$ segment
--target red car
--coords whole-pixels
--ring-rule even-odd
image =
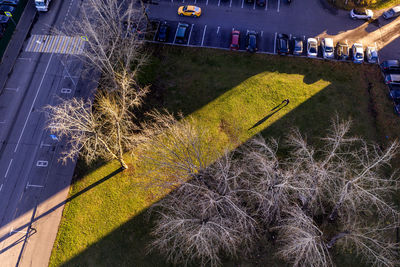
[[[231,38],[231,42],[230,49],[233,50],[238,50],[239,48],[240,32],[236,30],[233,30],[232,33]]]

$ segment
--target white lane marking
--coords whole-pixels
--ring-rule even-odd
[[[157,34],[159,30],[159,27],[161,23],[159,20],[157,27],[153,40],[154,42],[156,40]]]
[[[186,0],[182,0],[182,3],[186,2],[184,1]]]
[[[290,34],[289,37],[290,41],[292,38],[292,34]]]
[[[8,167],[4,176],[6,178],[8,174],[10,168],[13,161],[13,159],[11,159],[9,163]]]
[[[207,26],[206,24],[204,27],[202,39],[201,44],[201,46],[203,46],[205,35],[206,30]]]
[[[38,160],[36,164],[37,167],[47,167],[48,165],[48,161],[40,160]]]
[[[178,29],[179,28],[179,24],[178,22],[178,26],[176,30],[173,43],[175,43]]]
[[[274,45],[274,55],[276,52],[276,42],[277,36],[277,32],[275,32]]]
[[[243,8],[244,4],[244,1],[246,0],[242,0],[241,8]]]
[[[232,7],[232,0],[230,0],[230,5],[228,6]]]
[[[196,4],[196,0],[194,0],[194,4]]]
[[[1,192],[3,185],[2,183],[0,187],[0,192]]]
[[[19,87],[15,88],[3,88],[6,90],[18,92],[19,88]]]
[[[51,53],[50,58],[43,75],[37,91],[31,106],[29,110],[28,116],[27,117],[20,135],[17,142],[16,146],[14,150],[14,152],[16,152],[18,148],[20,140],[21,140],[23,134],[28,121],[32,110],[41,88],[45,77],[48,69],[50,65],[51,60],[53,55],[53,53]]]
[[[220,26],[218,26],[217,29],[217,35],[218,35],[220,28]]]
[[[266,0],[265,12],[266,11],[268,10],[268,4],[269,0]]]
[[[0,124],[3,124],[7,121],[3,120],[5,121],[0,121]]]
[[[263,31],[261,31],[261,38],[263,35]]]
[[[67,67],[63,62],[62,60],[60,61],[64,68],[64,69],[66,72],[68,76],[74,85],[76,89],[76,85],[77,85],[75,81],[73,79],[69,72]]]
[[[20,57],[17,59],[22,60],[26,60],[30,61],[33,59],[29,58]]]
[[[53,145],[49,144],[46,144],[42,142],[44,141],[41,141],[40,148],[45,147],[50,147]]]
[[[206,1],[206,5],[208,5],[208,0]]]
[[[39,185],[29,184],[29,181],[26,186],[26,188],[27,190],[29,186],[30,187],[43,188],[44,186],[43,185]]]
[[[256,0],[254,0],[253,10],[255,10],[256,2]]]
[[[221,0],[218,1],[218,6],[220,6],[220,2]]]
[[[278,0],[278,3],[277,12],[279,12],[280,6],[280,0]]]
[[[192,31],[194,24],[192,24],[191,29],[189,33],[188,42],[187,40],[187,45],[190,44],[190,40]]]

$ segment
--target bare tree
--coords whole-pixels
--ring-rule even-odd
[[[153,233],[156,238],[152,245],[167,254],[171,262],[178,263],[199,259],[203,265],[210,262],[214,265],[220,264],[220,253],[237,258],[241,243],[253,248],[257,238],[265,236],[266,230],[277,231],[276,255],[298,266],[333,266],[332,250],[351,249],[368,262],[380,266],[394,266],[399,263],[393,232],[399,225],[399,210],[391,201],[391,193],[398,192],[398,175],[390,175],[390,161],[398,150],[398,142],[390,143],[385,150],[376,145],[368,145],[362,138],[348,136],[351,121],[342,121],[337,118],[332,120],[332,128],[319,143],[319,148],[312,147],[298,130],[293,131],[286,141],[289,146],[285,157],[277,157],[278,142],[274,140],[267,142],[259,136],[232,152],[221,155],[211,150],[212,144],[208,138],[203,139],[192,123],[183,121],[173,124],[165,134],[159,128],[157,137],[150,145],[144,161],[156,179],[156,184],[175,190],[160,203],[159,216]]]
[[[135,87],[137,73],[142,65],[146,62],[148,56],[143,47],[144,34],[146,33],[148,24],[143,6],[135,6],[135,1],[125,0],[86,0],[82,5],[82,13],[80,17],[70,22],[67,27],[55,30],[56,32],[71,36],[86,36],[85,48],[83,54],[80,58],[86,61],[89,65],[102,72],[101,87],[110,90],[120,87]]]
[[[142,135],[138,133],[140,126],[134,122],[135,117],[131,109],[139,107],[142,103],[142,99],[147,92],[147,88],[136,91],[124,87],[112,92],[102,91],[97,92],[94,103],[88,100],[74,98],[67,100],[62,100],[60,104],[54,106],[50,105],[46,106],[45,109],[49,116],[47,127],[51,132],[61,137],[65,137],[68,149],[63,152],[62,160],[65,162],[69,159],[74,160],[80,152],[88,163],[99,157],[106,159],[115,159],[119,161],[122,168],[126,169],[129,166],[124,162],[123,153],[128,150],[131,149],[143,140]]]

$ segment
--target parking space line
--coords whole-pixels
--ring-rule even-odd
[[[230,0],[230,5],[228,6],[232,7],[232,0]]]
[[[13,161],[13,159],[11,159],[9,163],[8,167],[4,176],[6,178],[9,171],[11,165]]]
[[[159,27],[161,23],[159,20],[157,27],[153,40],[154,42],[156,39],[157,35],[159,28]]]
[[[220,1],[222,0],[218,0],[218,6],[220,6]]]
[[[208,0],[206,1],[206,5],[208,5]]]
[[[242,3],[241,8],[243,8],[244,4],[244,0],[242,0]],[[209,0],[207,0],[207,1],[208,1]]]
[[[265,12],[266,11],[268,10],[268,0],[266,0]]]
[[[290,34],[289,37],[290,41],[292,38],[292,34]]]
[[[277,36],[277,32],[275,32],[274,45],[274,55],[276,52],[276,42]]]
[[[186,0],[182,0],[182,3],[186,2],[184,1]]]
[[[263,31],[261,31],[261,38],[263,35]]]
[[[191,42],[190,41],[192,31],[194,24],[192,24],[191,29],[189,33],[189,35],[187,45]]]
[[[173,0],[171,0],[171,3],[173,3]]]
[[[218,35],[220,28],[220,26],[218,26],[217,29],[217,35]]]
[[[206,24],[204,27],[202,39],[201,46],[203,46],[205,35],[206,30],[207,26]]]
[[[256,2],[257,1],[254,1],[253,10],[255,10]]]
[[[304,34],[303,37],[304,42],[306,39]]]
[[[194,4],[196,4],[196,0],[194,0]]]
[[[279,12],[280,6],[280,0],[278,0],[278,3],[277,12]]]
[[[179,27],[179,23],[178,22],[178,26],[176,30],[173,43],[175,44],[177,33]]]

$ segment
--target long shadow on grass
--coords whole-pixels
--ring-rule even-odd
[[[206,93],[202,87],[195,87],[201,77],[191,77],[192,91],[188,91],[189,87],[185,86],[185,73],[181,73],[182,80],[175,80],[165,92],[159,92],[163,101],[172,113],[183,109],[185,114],[190,114],[222,95],[240,83],[253,76],[265,72],[278,72],[284,74],[302,75],[304,83],[311,84],[322,79],[329,82],[328,86],[312,96],[269,126],[258,127],[257,129],[263,136],[279,138],[287,133],[290,128],[299,127],[302,133],[312,137],[316,136],[321,137],[330,124],[331,118],[338,112],[340,117],[344,118],[353,117],[353,134],[362,135],[370,140],[376,141],[376,127],[374,123],[375,118],[369,113],[371,102],[371,93],[381,96],[380,100],[388,102],[382,87],[374,85],[370,93],[360,80],[369,78],[379,82],[381,78],[378,70],[367,75],[362,74],[355,80],[350,74],[358,75],[353,69],[361,70],[362,66],[356,66],[344,63],[327,63],[302,59],[275,57],[266,57],[258,55],[237,54],[232,58],[229,53],[221,52],[215,53],[222,56],[218,58],[207,50],[202,54],[196,49],[167,48],[167,53],[175,62],[177,56],[200,64],[206,64],[204,68],[211,67],[208,73],[203,73],[205,80],[211,72],[215,77],[205,83],[211,86]],[[164,257],[156,254],[146,254],[146,247],[150,238],[149,234],[152,226],[152,221],[147,221],[144,211],[120,225],[116,225],[115,230],[94,243],[90,244],[75,256],[62,264],[62,266],[169,266]],[[165,79],[176,68],[175,72],[180,73],[180,67],[162,68],[161,62],[169,60],[161,57],[159,65],[152,70]],[[220,69],[223,63],[230,67],[235,66],[241,66],[241,70],[228,75],[213,69],[213,64]],[[215,86],[214,82],[225,78],[224,85],[220,88]],[[257,121],[247,121],[246,130],[258,122]],[[74,244],[76,240],[67,240],[66,244]],[[281,97],[276,104],[266,108],[270,109],[280,103]],[[242,110],[238,109],[233,111],[242,115]],[[117,217],[120,211],[117,209],[113,212]],[[272,266],[261,262],[258,266]],[[291,104],[296,102],[289,94]],[[252,105],[251,101],[242,105]],[[69,250],[74,248],[65,247],[64,250]],[[370,65],[369,70],[375,70]],[[345,266],[355,266],[350,263]],[[64,233],[65,238],[69,233]],[[186,65],[181,68],[187,69]]]

